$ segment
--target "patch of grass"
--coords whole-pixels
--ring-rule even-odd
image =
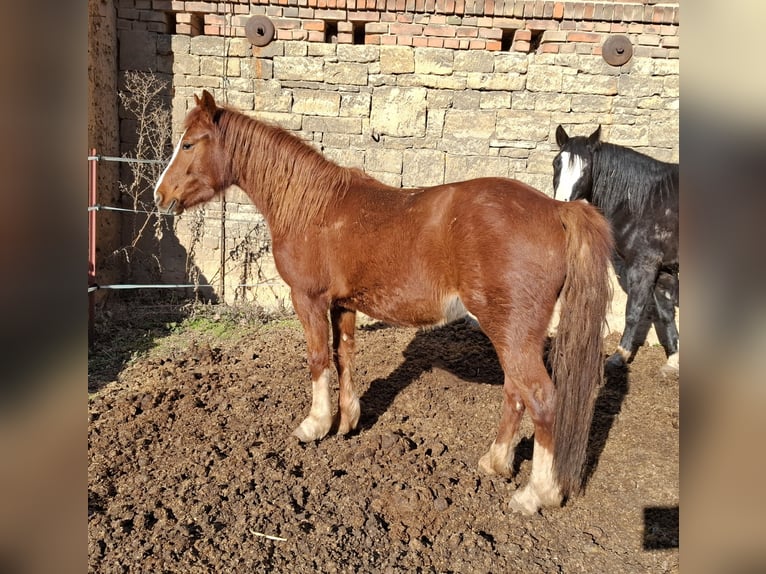
[[[216,340],[235,341],[271,324],[283,325],[288,324],[299,328],[300,324],[290,310],[268,311],[255,304],[228,305],[196,304],[161,306],[145,306],[135,305],[117,306],[102,312],[95,325],[95,339],[88,352],[88,389],[90,394],[119,379],[120,372],[139,358],[165,354],[170,349],[186,349],[195,342],[207,342],[214,346]]]

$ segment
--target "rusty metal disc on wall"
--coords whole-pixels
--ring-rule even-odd
[[[255,46],[262,47],[267,45],[273,40],[275,33],[274,25],[268,17],[255,15],[249,19],[245,27],[246,38]]]
[[[628,37],[621,35],[612,35],[604,43],[602,47],[602,55],[606,62],[613,66],[622,66],[630,60],[633,54],[632,45]]]

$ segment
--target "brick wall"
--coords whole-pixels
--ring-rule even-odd
[[[342,165],[358,167],[393,186],[423,186],[487,175],[516,177],[550,194],[556,126],[563,123],[570,133],[587,134],[601,123],[605,140],[630,146],[663,160],[678,160],[679,53],[679,2],[630,1],[608,2],[421,0],[299,0],[207,2],[160,0],[119,0],[120,70],[142,68],[165,74],[171,83],[175,139],[194,95],[207,88],[219,99],[252,115],[292,130]],[[235,286],[260,281],[279,283],[270,261],[254,262],[248,253],[263,246],[264,234],[256,213],[241,194],[231,190],[225,204],[215,203],[206,208],[204,221],[185,214],[177,223],[178,242],[194,252],[194,262],[206,278],[219,282],[224,259],[225,299],[257,297],[264,305],[285,297],[285,292],[271,284],[260,290]],[[276,27],[276,40],[262,48],[252,46],[245,36],[245,25],[252,15],[268,16]],[[603,41],[615,34],[629,37],[634,57],[622,67],[609,66],[602,56]],[[180,260],[164,262],[167,269],[182,266]],[[220,225],[220,213],[225,207],[227,223]]]

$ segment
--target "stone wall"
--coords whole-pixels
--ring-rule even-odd
[[[118,110],[115,94],[117,89],[117,44],[116,40],[117,12],[112,2],[108,0],[88,0],[88,98],[89,104],[88,127],[88,148],[94,148],[99,155],[112,156],[119,155],[120,144]],[[100,282],[105,284],[120,281],[120,274],[109,254],[120,246],[120,217],[108,212],[102,212],[98,214],[97,270]],[[99,161],[98,167],[97,188],[99,192],[99,202],[105,205],[119,205],[119,190],[118,186],[119,170],[117,165]]]
[[[562,123],[570,134],[588,134],[600,123],[604,140],[627,145],[662,160],[678,161],[679,79],[679,2],[660,3],[652,1],[599,2],[416,0],[299,0],[214,2],[121,0],[118,5],[121,70],[144,67],[166,75],[171,83],[175,140],[195,94],[206,88],[218,99],[249,114],[292,130],[339,164],[358,167],[393,186],[424,186],[488,175],[514,177],[551,194],[556,127]],[[231,189],[224,202],[211,203],[202,213],[182,215],[176,225],[177,240],[195,255],[193,263],[227,300],[256,298],[264,305],[287,299],[270,261],[252,256],[268,249],[262,224],[242,193]],[[276,39],[264,47],[254,47],[245,36],[246,25],[252,15],[268,16],[276,27]],[[605,41],[616,34],[629,38],[634,56],[623,66],[608,65],[601,53]],[[177,261],[164,261],[167,270],[189,267],[180,254]],[[266,282],[261,289],[237,286]]]

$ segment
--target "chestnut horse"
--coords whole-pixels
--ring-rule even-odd
[[[352,383],[356,311],[390,324],[410,326],[441,325],[470,313],[493,344],[505,374],[502,412],[496,438],[478,464],[484,472],[508,475],[511,470],[521,416],[528,410],[536,428],[530,481],[512,497],[511,508],[530,515],[544,506],[559,506],[566,497],[581,491],[587,444],[597,390],[603,379],[602,328],[611,294],[608,273],[613,242],[609,225],[595,208],[583,202],[559,202],[520,182],[508,179],[486,178],[425,188],[403,190],[389,187],[357,170],[340,167],[289,132],[218,105],[206,90],[186,118],[184,132],[153,192],[159,209],[177,215],[237,185],[246,192],[269,225],[276,268],[290,288],[293,307],[305,331],[313,395],[309,414],[293,433],[301,442],[319,440],[332,429],[345,434],[355,429],[360,417],[360,403]],[[557,299],[562,299],[558,330],[549,353],[553,382],[547,371],[542,351]],[[338,412],[334,417],[330,396],[329,330],[332,334],[332,356],[339,379]]]

